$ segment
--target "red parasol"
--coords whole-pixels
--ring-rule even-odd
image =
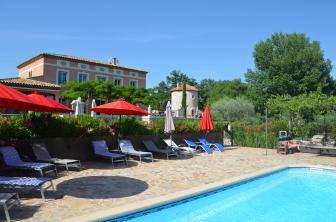
[[[39,94],[40,93],[36,91],[31,94],[27,96],[37,103],[42,105],[45,107],[39,111],[52,112],[58,112],[62,113],[69,112],[73,112],[73,110],[64,105],[57,102],[51,99],[46,97]]]
[[[31,99],[26,95],[8,86],[1,84],[0,85],[0,108],[12,109],[17,110],[24,110],[39,111],[44,108],[43,105],[41,105],[37,103]]]
[[[210,113],[208,105],[206,105],[200,125],[200,129],[206,131],[210,131],[214,129],[214,127]]]
[[[114,102],[108,103],[92,108],[90,108],[90,110],[95,112],[108,114],[113,115],[148,115],[148,113],[140,108],[132,104],[127,102],[123,99],[120,99]]]

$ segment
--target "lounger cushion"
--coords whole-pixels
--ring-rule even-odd
[[[53,165],[48,163],[42,163],[28,162],[24,162],[21,160],[19,155],[14,147],[1,147],[0,149],[0,153],[2,154],[4,162],[7,166],[15,167],[30,168],[36,170],[44,169],[46,168],[53,167]]]
[[[46,182],[51,180],[51,178],[41,177],[42,178],[26,177],[6,177],[0,176],[0,186],[4,186],[9,187],[13,186],[28,187],[38,187],[45,183]]]
[[[140,156],[145,156],[150,155],[151,157],[152,153],[150,152],[139,151],[135,150],[132,144],[129,140],[120,140],[119,143],[120,148],[123,153],[131,155]]]
[[[222,144],[216,143],[210,143],[204,138],[200,138],[199,141],[203,144],[210,146],[214,146],[219,150],[223,152],[225,149],[225,148]]]
[[[106,158],[125,158],[126,156],[122,154],[115,153],[111,153],[108,149],[106,142],[103,140],[99,140],[101,141],[92,141],[92,143],[94,150],[95,155]]]
[[[209,146],[202,144],[197,144],[191,140],[189,139],[185,139],[185,141],[189,146],[193,147],[197,148],[195,147],[200,147],[206,152],[210,154],[214,152],[212,150]]]

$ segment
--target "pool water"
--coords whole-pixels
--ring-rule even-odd
[[[280,171],[227,187],[189,198],[169,204],[111,220],[109,222],[123,221],[134,222],[197,222],[201,221],[212,222],[224,221],[231,222],[288,222],[292,221],[299,222],[336,222],[336,171],[323,169],[305,168],[289,168]]]

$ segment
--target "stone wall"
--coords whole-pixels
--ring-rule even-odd
[[[39,139],[35,139],[30,142],[32,143],[37,142],[41,142],[45,143],[50,154],[53,157],[61,158],[78,159],[82,161],[89,161],[95,159],[92,149],[91,141],[103,139],[107,141],[107,143],[111,150],[118,150],[117,137],[111,137],[90,138],[92,137],[69,138],[59,138]],[[123,137],[126,139],[130,139],[137,150],[145,150],[142,140],[148,139],[152,140],[160,147],[166,147],[162,140],[164,138],[169,138],[169,135],[160,135],[156,136],[150,135],[143,135],[141,136],[133,136]],[[204,137],[204,133],[194,133],[190,134],[174,134],[173,139],[178,145],[184,143],[183,138],[191,138],[197,141],[197,138]],[[207,138],[210,142],[214,142],[223,143],[223,132],[213,132],[207,134]],[[17,148],[21,155],[25,155],[30,157],[31,159],[35,159],[30,145],[26,144],[25,146],[17,147]]]

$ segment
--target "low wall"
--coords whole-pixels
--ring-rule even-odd
[[[100,137],[94,138],[90,137],[70,138],[56,138],[38,139],[34,139],[30,142],[33,143],[42,142],[46,144],[47,149],[52,157],[63,158],[78,159],[82,161],[87,161],[95,159],[92,149],[91,141],[96,140],[100,140],[102,139],[107,141],[107,143],[111,150],[118,150],[117,137],[108,136],[110,137]],[[169,138],[169,135],[143,135],[139,136],[127,136],[123,138],[130,139],[137,150],[145,150],[142,140],[150,139],[154,141],[158,146],[165,147],[165,145],[162,140],[164,138]],[[183,138],[191,138],[195,140],[200,137],[204,137],[204,133],[194,133],[190,134],[173,134],[173,140],[178,144],[184,143]],[[223,132],[212,132],[207,134],[207,139],[212,142],[223,143]],[[34,157],[30,145],[26,144],[27,145],[21,147],[17,147],[20,154],[26,155],[33,159]]]

